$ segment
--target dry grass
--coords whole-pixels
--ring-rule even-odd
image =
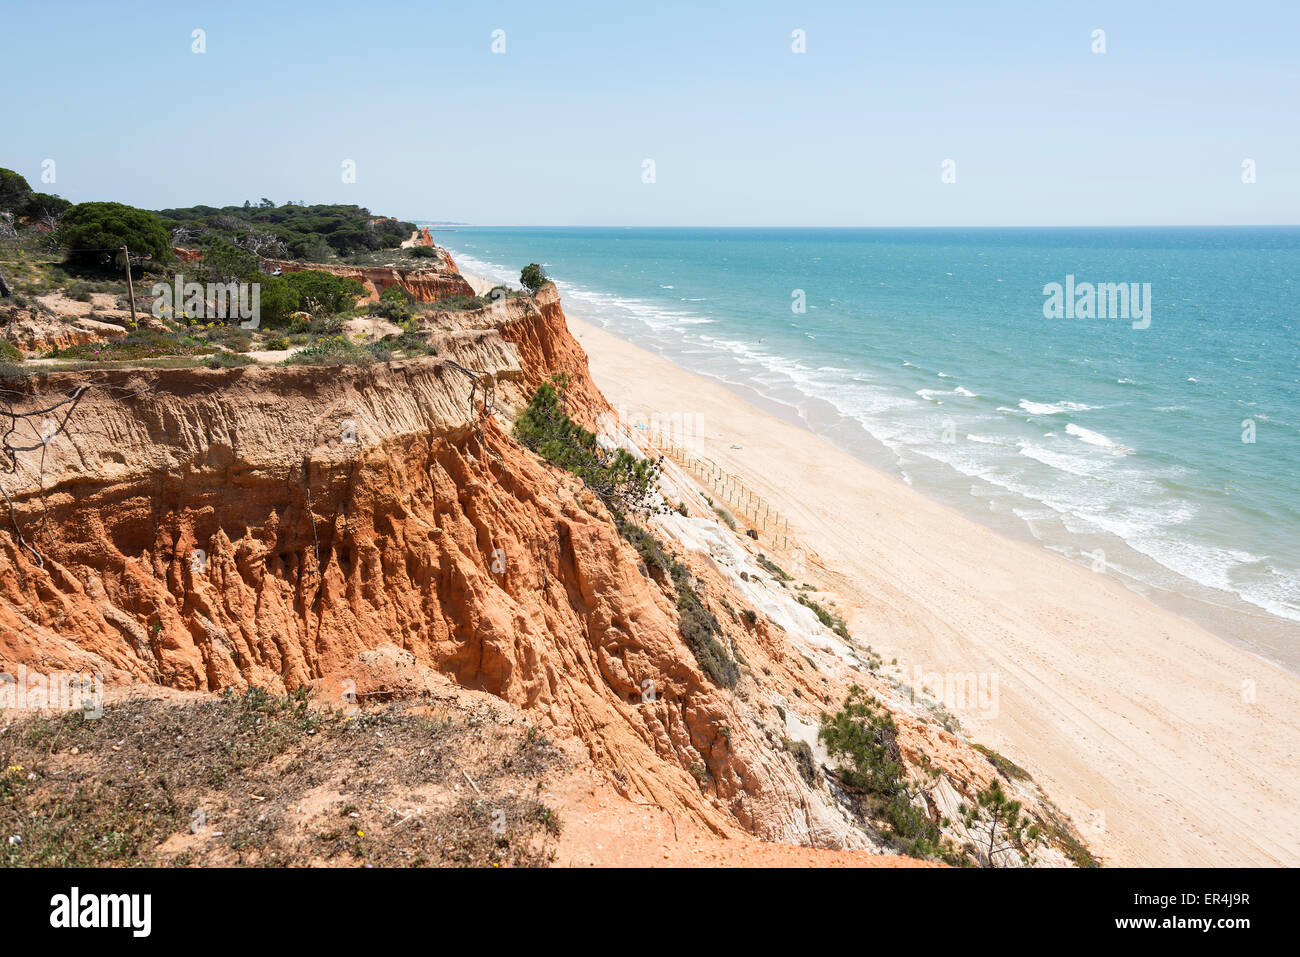
[[[106,707],[99,721],[75,715],[21,718],[0,729],[0,866],[260,865],[533,866],[549,864],[560,825],[556,814],[540,800],[545,779],[564,763],[561,755],[537,730],[498,721],[490,711],[410,701],[375,706],[352,715],[312,708],[304,695],[274,698],[256,688],[246,693],[183,703],[141,698]]]

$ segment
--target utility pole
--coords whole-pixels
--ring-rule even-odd
[[[128,247],[124,244],[122,248],[123,252],[128,284],[128,296],[130,305],[132,326],[135,327],[137,323],[132,279],[130,265],[130,257]]]

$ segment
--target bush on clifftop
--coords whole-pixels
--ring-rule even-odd
[[[150,255],[156,263],[169,262],[173,256],[168,232],[157,218],[148,211],[113,202],[86,202],[72,207],[61,220],[61,239],[68,249],[70,260],[86,263],[108,262],[125,243],[134,256]]]
[[[520,280],[523,286],[528,289],[530,293],[535,293],[550,281],[541,266],[536,263],[531,263],[521,270]]]

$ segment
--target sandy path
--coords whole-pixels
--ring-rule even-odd
[[[996,748],[1032,772],[1107,863],[1150,865],[1300,864],[1300,680],[1142,598],[1104,574],[1096,574],[1043,549],[1000,536],[851,457],[807,431],[762,411],[721,386],[689,373],[590,324],[570,318],[570,326],[589,356],[593,378],[617,409],[662,416],[690,414],[700,426],[695,446],[786,512],[804,550],[817,555],[842,596],[855,606],[852,630],[906,670],[997,679],[996,708],[981,709],[978,702],[945,701],[975,739]]]
[[[911,858],[858,851],[821,849],[761,841],[739,831],[730,839],[720,838],[680,815],[673,819],[664,810],[620,796],[592,772],[579,772],[565,778],[543,798],[557,808],[564,826],[559,839],[554,867],[736,867],[907,868],[944,866]]]

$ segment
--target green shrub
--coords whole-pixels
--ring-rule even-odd
[[[253,357],[239,353],[219,352],[206,361],[206,365],[211,369],[240,367],[257,363]]]
[[[453,296],[438,300],[436,308],[443,311],[463,311],[481,308],[487,304],[487,300],[481,297],[460,295],[462,296]]]
[[[785,744],[787,749],[793,756],[800,775],[808,785],[813,786],[817,783],[818,773],[812,748],[807,742],[786,740]]]
[[[372,365],[376,358],[371,351],[344,336],[322,337],[284,360],[284,364],[297,365],[343,366],[349,365],[366,366]]]
[[[260,285],[260,326],[267,328],[278,328],[288,323],[290,315],[300,309],[300,298],[297,292],[283,276],[264,276],[259,279]]]
[[[407,248],[407,254],[415,258],[435,258],[437,254],[436,250],[432,247],[426,246],[416,246]]]
[[[294,318],[290,325],[291,341],[308,341],[311,335],[320,336],[324,335],[329,336],[341,334],[344,324],[342,317],[334,316],[326,316],[314,318],[305,318],[300,316]],[[308,339],[297,340],[302,335],[308,335]]]
[[[842,708],[833,715],[823,714],[818,736],[830,755],[841,760],[840,772],[843,783],[860,797],[867,812],[883,820],[889,834],[912,856],[944,859],[956,863],[961,860],[935,822],[913,802],[915,794],[909,790],[895,723],[887,710],[861,687],[853,685]],[[928,759],[924,759],[924,770],[928,770]]]
[[[792,576],[788,575],[779,565],[767,558],[764,554],[760,553],[757,557],[757,562],[778,580],[784,582],[793,581]]]
[[[846,622],[842,619],[832,615],[821,606],[801,593],[797,598],[799,603],[812,610],[820,622],[841,637],[848,640],[850,635]]]
[[[380,295],[378,301],[370,305],[369,310],[372,315],[376,315],[393,322],[400,323],[409,319],[414,313],[414,298],[406,290],[399,286],[393,286],[384,290]]]
[[[213,344],[220,345],[239,353],[246,352],[252,347],[253,339],[251,331],[235,326],[217,325],[203,333],[203,337]]]
[[[0,361],[14,363],[22,363],[25,359],[24,353],[16,347],[13,343],[6,339],[0,339]]]
[[[1027,817],[1021,817],[1022,803],[1013,800],[1003,791],[999,781],[995,776],[986,789],[977,793],[975,804],[960,804],[958,810],[967,829],[986,828],[988,832],[987,841],[980,841],[985,863],[989,867],[997,866],[999,856],[1010,852],[1017,856],[1028,854],[1032,846],[1040,842],[1042,834],[1038,826]]]
[[[71,208],[73,204],[69,201],[57,195],[38,192],[34,192],[22,212],[23,215],[40,222],[51,220],[58,221],[64,212]]]
[[[1032,780],[1029,772],[994,750],[981,744],[973,744],[974,748],[986,756],[997,771],[1009,780]]]
[[[550,281],[541,266],[536,263],[530,263],[521,270],[520,280],[522,285],[531,293],[535,293]]]
[[[365,293],[365,287],[358,281],[337,276],[323,270],[301,270],[288,273],[281,277],[298,296],[301,308],[313,314],[335,315],[353,309],[357,298]]]
[[[739,678],[739,666],[718,640],[722,630],[717,618],[705,607],[697,592],[684,580],[679,580],[677,584],[678,596],[679,632],[692,652],[701,668],[715,684],[727,688],[734,688]]]
[[[219,238],[214,238],[203,250],[199,262],[188,267],[195,274],[192,280],[187,276],[187,280],[205,283],[258,282],[262,280],[259,257],[246,250],[238,248]]]
[[[269,351],[282,351],[288,349],[290,345],[288,338],[284,336],[276,336],[266,340],[264,344],[264,348]]]
[[[89,283],[82,281],[76,281],[63,290],[63,295],[72,300],[89,303],[92,299],[93,287]]]
[[[679,619],[679,632],[703,670],[714,683],[727,688],[734,687],[740,677],[737,662],[728,654],[719,639],[723,632],[715,616],[705,608],[703,601],[692,586],[689,570],[667,554],[658,540],[645,529],[620,515],[616,515],[616,526],[623,538],[632,545],[654,578],[664,584],[671,583],[676,590]]]
[[[155,329],[138,329],[130,332],[122,338],[107,342],[86,343],[52,351],[50,357],[88,360],[93,361],[125,361],[155,358],[165,356],[191,356],[211,354],[217,351],[215,347],[191,336]]]
[[[89,202],[76,205],[66,212],[60,224],[60,236],[73,261],[96,263],[109,259],[125,243],[134,255],[151,255],[157,263],[169,262],[173,257],[168,231],[156,217],[148,211],[113,202]]]
[[[616,526],[623,538],[631,544],[652,576],[664,583],[670,579],[670,570],[673,563],[656,538],[639,525],[621,516],[616,516]]]
[[[414,357],[430,355],[436,355],[438,351],[437,347],[431,343],[422,334],[410,329],[405,329],[399,334],[391,334],[384,337],[380,342],[372,344],[377,358],[380,349],[386,350],[390,356],[398,354],[408,357]]]
[[[623,449],[605,450],[598,445],[595,435],[571,420],[564,410],[562,396],[551,383],[543,383],[535,392],[527,408],[516,420],[513,433],[521,443],[548,461],[576,475],[583,480],[611,511],[645,514],[654,507],[655,488],[660,472],[657,464],[648,459],[638,459]],[[567,379],[561,378],[561,390],[567,383]]]

